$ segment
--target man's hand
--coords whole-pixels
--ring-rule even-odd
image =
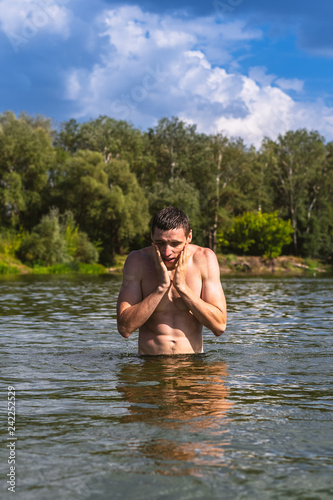
[[[186,285],[185,279],[188,266],[188,258],[189,260],[188,251],[188,247],[186,243],[180,255],[178,263],[174,277],[174,283],[173,283],[176,289],[180,292]]]
[[[155,264],[157,271],[158,282],[160,287],[165,288],[169,288],[171,284],[170,278],[166,267],[163,261],[159,250],[157,246],[153,242],[152,244],[153,252],[153,256]]]

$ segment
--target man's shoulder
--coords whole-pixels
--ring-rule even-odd
[[[194,264],[200,269],[203,276],[208,275],[213,271],[213,272],[217,271],[218,267],[218,263],[216,255],[214,251],[206,247],[196,246],[198,245],[193,245],[193,259]]]
[[[146,262],[152,259],[152,247],[146,247],[141,249],[130,252],[126,259],[125,266],[138,265],[138,264],[142,265]]]
[[[130,277],[130,279],[135,279],[141,280],[148,266],[150,261],[152,261],[152,251],[148,247],[138,250],[132,251],[127,257],[124,265],[123,272],[124,277]]]
[[[195,260],[202,261],[207,261],[212,260],[210,259],[216,260],[216,254],[210,249],[206,247],[202,247],[197,245],[191,245],[192,248],[193,246],[193,257]]]

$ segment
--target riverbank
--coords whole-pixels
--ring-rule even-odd
[[[317,259],[308,259],[292,256],[282,256],[271,259],[261,257],[247,256],[223,255],[218,255],[218,258],[222,275],[229,274],[233,275],[238,274],[242,275],[246,274],[257,275],[271,275],[284,276],[303,275],[332,274],[332,266]]]
[[[217,255],[221,271],[221,275],[270,275],[274,274],[279,276],[325,274],[332,274],[333,271],[332,266],[317,259],[304,259],[299,257],[289,256],[282,256],[272,259],[265,259],[261,257],[246,256],[226,255],[219,254]],[[124,263],[126,259],[126,255],[116,255],[114,265],[108,268],[98,264],[84,264],[76,262],[72,262],[67,264],[58,264],[51,266],[38,266],[30,267],[24,264],[17,259],[11,256],[0,254],[0,275],[27,274],[117,274],[121,275]]]
[[[108,273],[108,269],[100,264],[84,264],[76,261],[64,264],[55,264],[51,266],[46,266],[36,265],[32,267],[26,265],[17,259],[9,255],[0,254],[0,275],[44,274],[104,274]]]

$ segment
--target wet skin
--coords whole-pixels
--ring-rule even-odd
[[[139,329],[139,354],[149,355],[172,354],[187,354],[203,352],[202,326],[206,326],[218,336],[224,331],[226,322],[226,304],[220,280],[216,256],[211,250],[191,244],[192,233],[186,236],[183,228],[164,231],[156,228],[152,235],[152,246],[131,253],[125,262],[123,281],[118,300],[118,329],[126,339],[134,330]]]

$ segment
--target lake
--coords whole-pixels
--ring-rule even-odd
[[[224,335],[216,340],[211,332],[204,330],[204,355],[137,357],[137,333],[126,341],[116,331],[116,300],[120,286],[120,278],[112,276],[20,276],[0,279],[1,334],[0,339],[1,358],[2,416],[1,437],[2,498],[9,498],[5,476],[9,471],[10,443],[14,443],[16,498],[27,500],[90,499],[173,499],[177,500],[210,499],[331,499],[333,495],[333,422],[332,383],[333,279],[325,277],[285,278],[225,277],[223,284],[228,304],[228,326]],[[7,432],[7,389],[10,385],[15,389],[16,416],[15,439]]]

